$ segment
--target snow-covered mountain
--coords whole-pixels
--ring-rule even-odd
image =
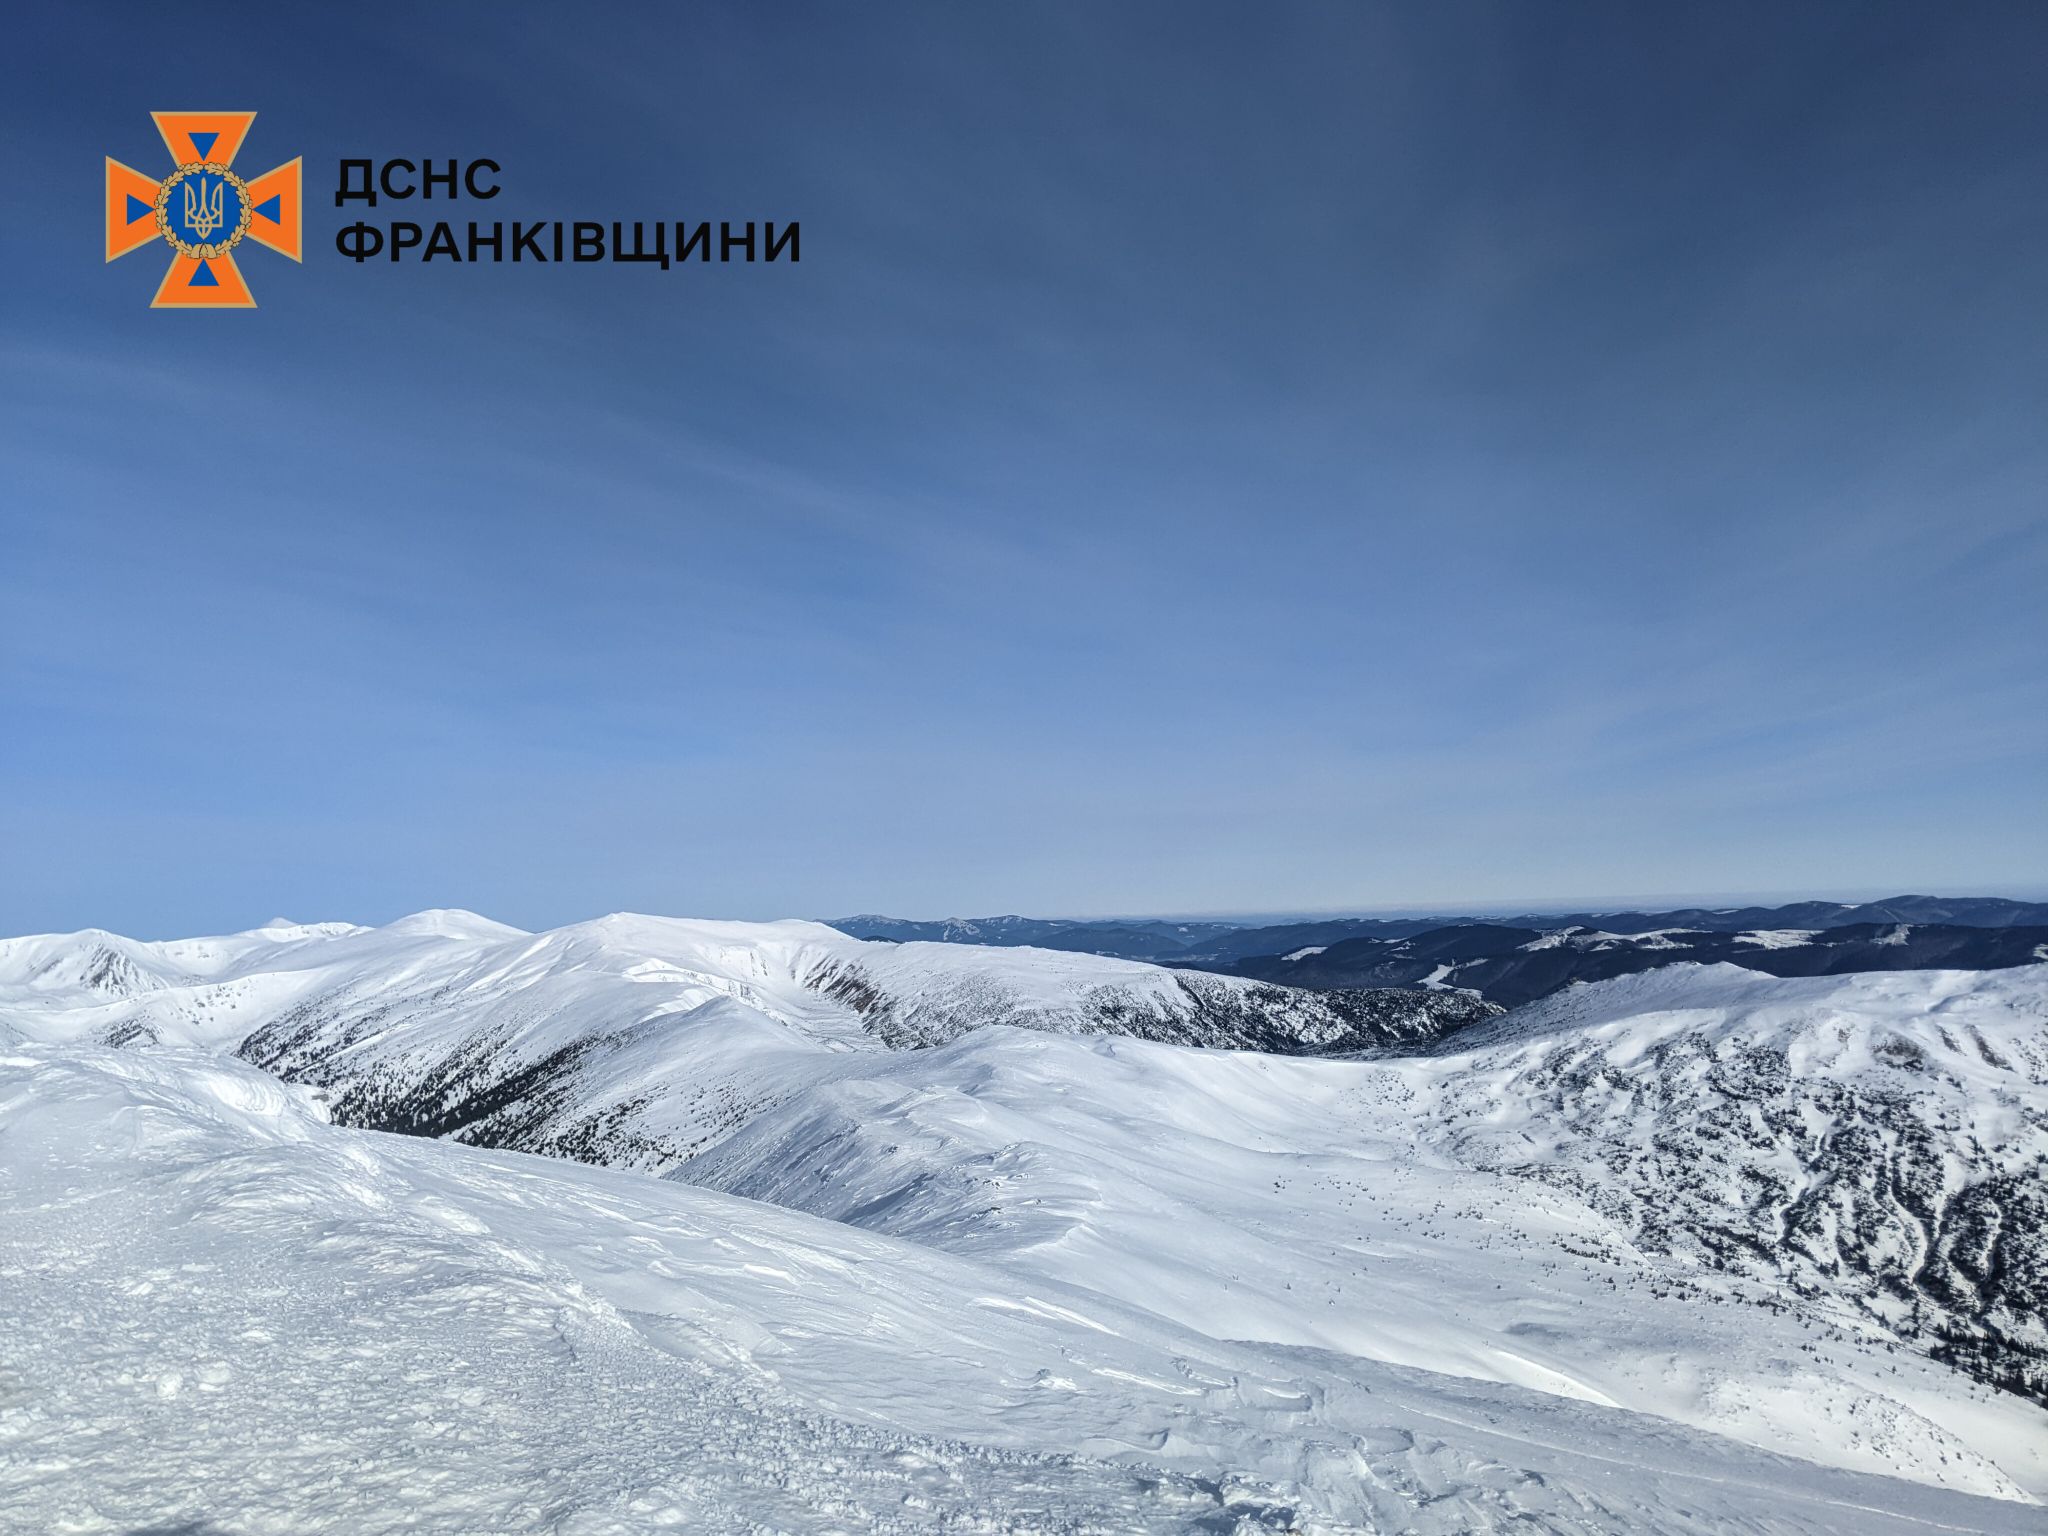
[[[1979,1380],[2048,1405],[2048,965],[2002,973],[1945,972],[1776,980],[1726,966],[1664,971],[1566,992],[1469,1033],[1432,1058],[1438,1144],[1464,1163],[1576,1192],[1611,1215],[1636,1249],[1694,1268],[1766,1282],[1856,1328],[1949,1362]]]
[[[1329,917],[1273,923],[1172,919],[1071,919],[1006,916],[918,921],[871,914],[831,920],[831,926],[856,937],[1056,948],[1228,970],[1237,964],[1325,948],[1354,939],[1395,940],[1437,931],[1484,925],[1550,934],[1573,929],[1628,937],[1681,930],[1697,934],[1810,931],[1860,926],[1934,928],[2048,927],[2048,902],[1989,897],[1903,895],[1867,902],[1802,901],[1784,905],[1480,916],[1450,913],[1402,917]],[[1948,963],[1967,967],[1979,963],[1956,955]]]
[[[378,929],[280,924],[221,938],[147,945],[101,932],[0,941],[0,1029],[117,1044],[140,1040],[221,1046],[285,1077],[330,1089],[337,1115],[350,1123],[655,1170],[699,1152],[770,1104],[861,1068],[863,1053],[935,1044],[993,1023],[1061,1033],[1102,1032],[1193,1045],[1329,1054],[1430,1039],[1499,1012],[1462,996],[1408,991],[1310,992],[1087,955],[932,943],[867,944],[812,922],[720,923],[619,915],[534,935],[466,913],[428,911]]]
[[[1572,986],[1682,964],[1728,963],[1778,976],[1832,975],[1891,970],[1988,969],[2024,966],[2048,961],[2048,926],[2009,923],[1994,926],[1951,923],[1869,922],[1818,927],[1784,925],[1730,930],[1668,926],[1620,931],[1586,923],[1537,928],[1476,921],[1398,936],[1355,937],[1232,961],[1222,970],[1290,986],[1339,988],[1395,986],[1460,989],[1513,1008]]]
[[[1241,926],[1226,922],[1155,919],[1117,920],[1036,919],[1014,915],[922,921],[865,914],[831,921],[830,926],[853,937],[901,942],[922,941],[1001,946],[1023,946],[1104,954],[1122,958],[1153,959],[1179,954],[1194,946],[1220,940]]]
[[[965,1436],[937,1459],[1000,1501],[1022,1496],[1002,1479],[1060,1451],[1079,1457],[1062,1486],[1080,1503],[1023,1529],[1879,1529],[1862,1511],[1921,1509],[1961,1530],[2017,1529],[2005,1513],[2048,1496],[2048,967],[1781,980],[1731,966],[1680,966],[1575,989],[1505,1016],[1455,992],[1347,996],[1053,951],[863,942],[811,923],[732,924],[620,917],[529,935],[462,913],[426,913],[382,929],[277,924],[233,937],[142,945],[102,933],[0,941],[0,1044],[21,1076],[0,1128],[54,1099],[91,1103],[76,1156],[0,1129],[0,1170],[155,1187],[153,1126],[238,1167],[255,1131],[289,1140],[314,1194],[260,1197],[220,1176],[251,1252],[333,1226],[348,1186],[400,1201],[380,1242],[387,1258],[413,1233],[409,1199],[478,1223],[455,1224],[486,1309],[509,1305],[503,1285],[545,1271],[613,1304],[656,1352],[799,1386],[803,1424],[850,1420],[886,1435]],[[958,1370],[920,1418],[899,1397],[903,1321],[877,1322],[881,1298],[909,1297],[978,1340],[991,1309],[1038,1342],[946,1346],[995,1373]],[[1165,1422],[1112,1396],[1077,1410],[1069,1436],[1008,1382],[1076,1381],[1074,1360],[1142,1339],[1103,1378],[1214,1419]],[[1691,1501],[1625,1478],[1610,1488],[1573,1458],[1590,1446],[1658,1466],[1719,1456],[1732,1482]],[[391,1140],[320,1124],[319,1115],[634,1172],[567,1169],[476,1149]],[[873,1512],[835,1479],[898,1486],[854,1450],[803,1495]],[[831,1258],[797,1266],[719,1246],[732,1222]],[[804,1274],[831,1316],[823,1323],[749,1287]],[[292,1262],[309,1293],[338,1295],[317,1237]],[[138,1259],[138,1285],[177,1273],[166,1233]],[[1898,1479],[2005,1503],[1914,1505]],[[932,1509],[971,1508],[967,1482],[943,1483]],[[1245,1372],[1287,1376],[1279,1414]],[[1244,1500],[1188,1492],[1225,1469]],[[1117,1480],[1139,1460],[1161,1505]],[[31,1205],[30,1242],[69,1207]],[[715,1350],[695,1332],[707,1308],[724,1321]],[[1540,1469],[1527,1441],[1575,1448]],[[664,1235],[696,1223],[701,1260]],[[559,1427],[534,1458],[573,1454]]]
[[[1073,953],[1005,950],[910,942],[805,957],[804,983],[855,1008],[869,1030],[889,1045],[918,1047],[941,1044],[974,1029],[1003,1024],[1062,1033],[1104,1033],[1175,1044],[1308,1055],[1331,1055],[1426,1042],[1500,1013],[1496,1005],[1397,988],[1308,991]]]
[[[649,1530],[1324,1535],[1396,1530],[1430,1536],[1512,1531],[1897,1536],[1966,1531],[2016,1536],[2039,1529],[2038,1507],[1823,1466],[1588,1402],[1317,1351],[1220,1341],[1113,1298],[776,1207],[617,1171],[333,1126],[310,1095],[222,1056],[183,1048],[120,1051],[72,1044],[0,1050],[0,1530],[28,1532],[424,1531],[442,1536],[641,1536]]]
[[[1026,945],[1138,959],[1310,989],[1413,988],[1462,991],[1511,1008],[1574,985],[1685,963],[1731,963],[1785,977],[1905,969],[1992,969],[2048,962],[2048,904],[2000,898],[1942,898],[1907,895],[1870,903],[1802,902],[1782,906],[1512,917],[1331,918],[1264,926],[1142,919],[1079,920],[1002,917],[918,922],[871,915],[835,920],[832,926],[857,937],[988,946]]]
[[[1350,1063],[1188,1053],[1127,1042],[990,1034],[783,1102],[677,1175],[1119,1295],[1214,1334],[1320,1347],[1621,1405],[1830,1462],[2014,1492],[2048,1476],[2043,1273],[2048,1270],[2048,969],[1781,982],[1728,967],[1691,967],[1577,990],[1551,1005],[1451,1036],[1433,1051]]]

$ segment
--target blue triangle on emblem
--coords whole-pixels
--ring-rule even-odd
[[[126,220],[129,224],[154,213],[152,205],[130,194],[126,202]]]
[[[189,280],[188,287],[219,286],[219,281],[212,273],[207,263],[203,259],[199,264],[193,277]]]
[[[281,194],[271,196],[261,203],[254,206],[252,212],[257,216],[261,216],[274,222],[281,221]]]
[[[211,151],[219,136],[217,132],[196,133],[189,134],[192,144],[203,162],[210,157]]]

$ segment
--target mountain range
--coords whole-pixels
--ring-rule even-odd
[[[1234,925],[1153,920],[1071,922],[1010,917],[921,923],[869,916],[839,920],[832,925],[860,938],[986,945],[1030,945],[1128,957],[1311,988],[1455,987],[1508,1007],[1534,1000],[1567,986],[1682,962],[1727,962],[1781,976],[1942,967],[1990,969],[2048,960],[2048,904],[1991,897],[1948,898],[1906,895],[1868,903],[1803,902],[1771,907],[1488,917],[1337,918],[1271,925]]]
[[[0,1327],[13,1342],[0,1395],[0,1526],[244,1527],[633,1531],[653,1528],[1092,1531],[2019,1531],[2037,1527],[2048,1469],[2048,964],[1787,976],[1693,959],[1560,990],[1510,1011],[1454,989],[1316,990],[1047,948],[860,940],[822,925],[614,917],[533,934],[462,912],[425,912],[381,928],[277,922],[244,934],[148,944],[97,931],[0,941]],[[319,1524],[289,1490],[329,1487]]]
[[[1685,963],[1727,963],[1779,977],[1945,968],[1988,970],[2048,961],[2048,926],[1980,927],[1940,924],[1861,924],[1822,929],[1757,929],[1730,933],[1669,928],[1627,934],[1593,928],[1538,929],[1476,923],[1430,930],[1407,938],[1360,938],[1233,962],[1226,972],[1304,987],[1419,986],[1426,989],[1452,987],[1509,1007],[1529,1002],[1578,984]]]

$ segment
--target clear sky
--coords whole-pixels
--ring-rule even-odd
[[[0,932],[98,925],[151,935],[462,904],[531,927],[622,908],[701,915],[1234,912],[1697,892],[2035,889],[2048,875],[2048,9],[2038,4],[1483,5],[35,5],[9,14],[0,259]],[[351,265],[333,251],[339,158],[494,157],[505,192],[455,217],[800,220],[801,264],[701,269]],[[238,170],[306,156],[307,262],[247,251],[254,314],[152,313],[162,249],[101,263],[101,157],[166,171],[151,109],[256,108]]]

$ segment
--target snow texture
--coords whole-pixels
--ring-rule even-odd
[[[761,1204],[623,1173],[330,1126],[311,1097],[241,1064],[193,1051],[124,1052],[63,1046],[0,1055],[0,1327],[10,1344],[0,1388],[0,1529],[30,1531],[634,1533],[665,1529],[740,1531],[1285,1532],[2034,1530],[2036,1511],[1885,1479],[1836,1473],[1609,1409],[1312,1352],[1219,1343],[1102,1297]]]
[[[1684,965],[1570,990],[1506,1016],[1453,992],[1345,999],[1068,952],[860,942],[819,926],[614,917],[538,936],[442,911],[377,929],[284,923],[220,938],[145,945],[100,932],[0,942],[0,1530],[256,1532],[317,1530],[1716,1531],[2038,1530],[2048,1483],[2043,1187],[2048,1161],[2048,967],[1781,980],[1731,966]]]

